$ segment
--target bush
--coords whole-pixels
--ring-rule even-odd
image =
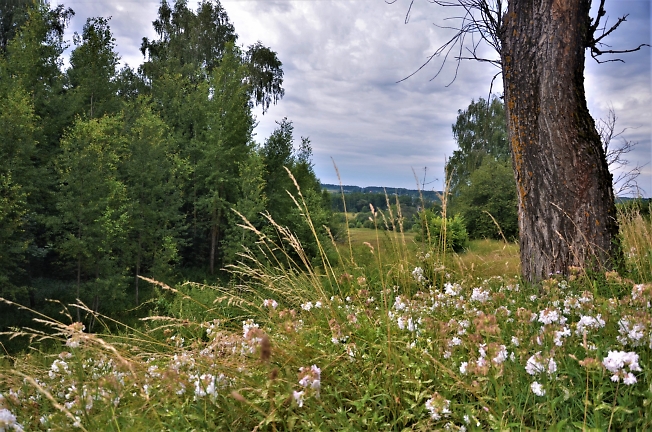
[[[446,249],[458,252],[462,250],[466,246],[469,239],[466,227],[465,219],[460,215],[456,215],[451,218],[446,218],[445,224],[443,218],[431,210],[427,210],[421,213],[421,224],[416,224],[417,230],[421,230],[415,239],[420,242],[427,242],[433,245],[441,246],[444,236],[445,240]],[[427,219],[427,230],[425,223]]]
[[[500,230],[507,239],[511,240],[518,237],[517,195],[513,171],[509,162],[505,162],[486,159],[480,167],[471,173],[468,183],[460,186],[458,195],[451,198],[451,210],[462,215],[466,221],[469,237],[473,239],[481,239],[486,238],[501,239]],[[501,227],[499,232],[496,222]]]

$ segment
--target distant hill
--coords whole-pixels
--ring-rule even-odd
[[[413,189],[387,187],[371,186],[364,187],[349,185],[343,185],[340,190],[340,185],[330,184],[323,184],[322,182],[321,187],[329,192],[339,194],[342,189],[344,193],[378,193],[392,195],[400,195],[398,196],[406,195],[417,199],[420,197],[420,191]],[[424,199],[428,201],[439,201],[440,191],[425,190],[421,192]]]

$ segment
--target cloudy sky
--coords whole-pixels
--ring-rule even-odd
[[[441,63],[433,63],[406,81],[396,83],[411,74],[450,36],[450,32],[435,25],[446,25],[450,12],[423,0],[415,0],[409,23],[404,22],[409,0],[397,0],[393,5],[381,0],[221,0],[239,36],[239,43],[245,47],[259,40],[277,52],[284,66],[286,97],[264,115],[258,112],[257,141],[262,142],[276,126],[274,122],[285,117],[293,121],[297,138],[306,135],[312,140],[316,173],[323,183],[339,183],[331,160],[337,164],[343,184],[416,188],[415,172],[422,182],[425,174],[427,189],[441,189],[445,159],[456,149],[451,130],[459,109],[465,109],[473,99],[488,96],[491,79],[497,70],[490,65],[470,62],[462,63],[454,83],[455,63],[445,65],[442,75],[431,81]],[[597,64],[587,58],[586,85],[588,103],[594,118],[605,118],[610,107],[614,108],[618,117],[617,130],[626,129],[622,138],[639,143],[628,157],[632,164],[645,165],[639,183],[648,196],[652,195],[652,81],[650,48],[624,56],[626,63]],[[69,33],[80,31],[87,17],[111,16],[111,25],[123,63],[135,67],[143,61],[139,48],[142,37],[155,38],[152,25],[160,0],[115,0],[108,2],[92,0],[51,1],[63,3],[76,11]],[[620,15],[630,14],[628,20],[608,42],[615,49],[630,48],[641,43],[651,43],[651,9],[649,0],[606,0],[610,24]],[[494,86],[495,94],[503,91],[499,78]]]

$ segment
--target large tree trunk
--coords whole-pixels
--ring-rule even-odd
[[[611,268],[620,252],[617,245],[618,231],[611,176],[595,125],[587,107],[584,88],[585,48],[589,37],[590,16],[590,0],[511,0],[509,5],[501,35],[503,75],[507,121],[518,193],[521,261],[523,276],[530,281],[537,281],[557,272],[567,274],[569,266]]]

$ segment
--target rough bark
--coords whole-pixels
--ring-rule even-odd
[[[557,272],[566,274],[570,266],[612,268],[620,250],[617,246],[618,231],[611,176],[594,122],[587,108],[584,86],[585,50],[590,37],[590,0],[512,0],[509,4],[501,33],[503,77],[508,131],[518,192],[521,261],[523,276],[530,281],[537,281]]]

